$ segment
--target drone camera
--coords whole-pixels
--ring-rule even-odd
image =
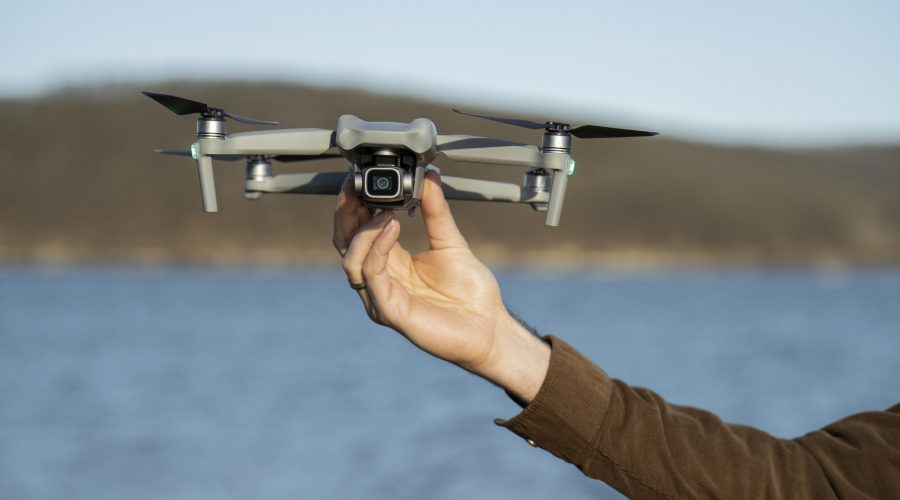
[[[415,156],[410,151],[403,149],[379,149],[361,148],[355,152],[356,180],[356,192],[364,203],[370,206],[384,208],[405,208],[416,201],[416,192],[415,188],[417,168]]]
[[[396,201],[403,198],[403,178],[411,174],[404,172],[400,168],[376,166],[365,169],[363,173],[364,179],[364,196],[373,200],[392,201]]]

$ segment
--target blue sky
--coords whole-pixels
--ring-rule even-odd
[[[13,2],[2,0],[0,95],[31,95],[63,85],[111,81],[138,81],[180,77],[273,79],[354,86],[517,112],[526,116],[655,129],[672,136],[731,143],[810,145],[900,141],[900,1],[790,1],[720,2],[674,1],[420,2],[195,1],[115,2],[110,0]]]

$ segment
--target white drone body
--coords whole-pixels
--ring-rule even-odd
[[[189,151],[156,150],[161,153],[193,157],[198,167],[204,212],[218,211],[212,165],[214,160],[246,160],[245,197],[256,200],[265,193],[338,194],[348,175],[347,171],[273,174],[272,161],[303,161],[342,156],[347,159],[357,195],[364,204],[378,209],[412,209],[420,199],[425,171],[441,154],[454,161],[528,167],[522,184],[441,175],[442,186],[447,199],[509,202],[530,204],[535,210],[546,211],[545,224],[552,227],[559,224],[568,177],[574,170],[571,149],[571,136],[587,138],[650,136],[655,133],[588,125],[571,129],[568,124],[553,122],[540,123],[521,120],[475,115],[469,115],[528,128],[545,130],[540,147],[492,138],[466,135],[440,135],[431,119],[419,118],[408,123],[368,122],[351,115],[340,116],[335,129],[283,129],[227,134],[226,117],[248,124],[278,124],[230,114],[202,103],[164,94],[143,92],[178,114],[201,113],[197,123],[197,139]]]

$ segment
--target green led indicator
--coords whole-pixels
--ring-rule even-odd
[[[196,160],[198,159],[197,144],[198,143],[193,143],[190,148],[191,150],[191,154],[193,159]]]
[[[567,175],[569,176],[573,176],[575,172],[575,169],[576,163],[574,159],[570,158],[568,161]]]

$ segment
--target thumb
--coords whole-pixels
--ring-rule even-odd
[[[429,169],[425,177],[422,199],[420,203],[426,231],[431,249],[436,250],[447,248],[466,247],[467,243],[458,229],[442,190],[440,176],[437,170]]]

